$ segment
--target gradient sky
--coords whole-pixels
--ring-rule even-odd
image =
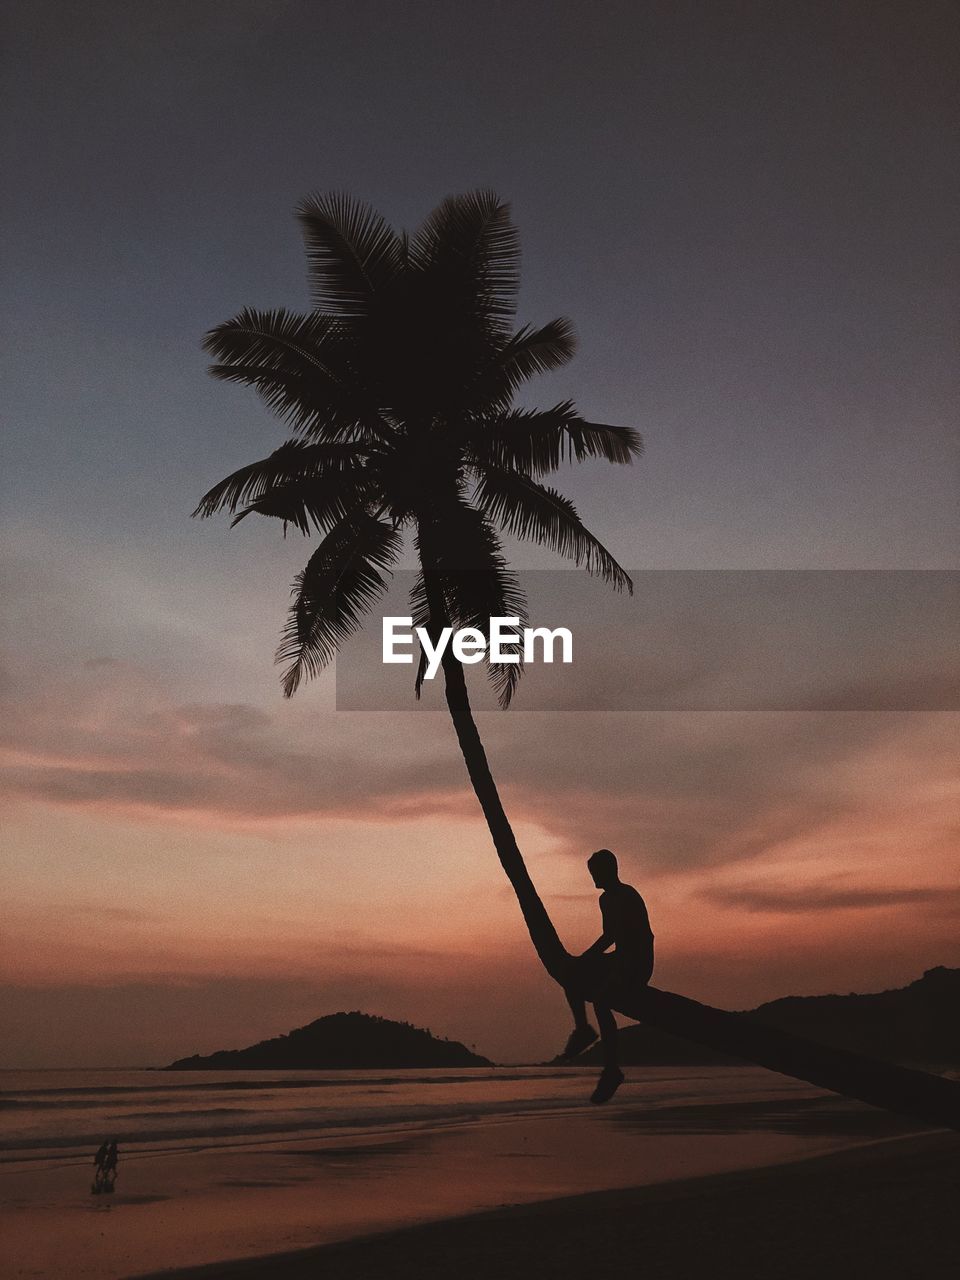
[[[553,1054],[566,1030],[563,999],[539,970],[492,852],[444,715],[335,711],[329,676],[283,704],[271,658],[304,545],[270,527],[189,520],[199,495],[225,473],[276,446],[283,434],[252,396],[207,379],[201,334],[243,306],[306,306],[302,253],[292,208],[310,190],[346,189],[411,227],[446,193],[490,185],[512,202],[524,249],[521,321],[571,315],[581,337],[577,360],[530,391],[531,404],[574,396],[589,418],[638,426],[648,450],[636,468],[578,467],[559,482],[627,568],[942,569],[957,565],[957,8],[946,0],[830,2],[435,3],[209,0],[77,4],[3,3],[4,432],[0,485],[5,603],[0,664],[3,781],[3,1065],[148,1063],[259,1039],[345,1006],[411,1019],[503,1059]],[[784,993],[876,988],[906,982],[934,963],[960,964],[954,712],[746,712],[484,714],[481,728],[532,871],[571,947],[594,940],[596,905],[581,859],[601,843],[615,848],[651,906],[661,985],[737,1008]],[[516,547],[517,565],[553,568],[553,558]]]

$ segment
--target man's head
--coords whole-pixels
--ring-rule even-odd
[[[587,861],[587,865],[597,888],[605,889],[616,883],[619,879],[617,858],[613,852],[604,848],[593,853]]]

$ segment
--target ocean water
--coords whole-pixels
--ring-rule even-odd
[[[595,1071],[528,1067],[449,1069],[410,1071],[238,1071],[206,1072],[116,1071],[0,1071],[0,1163],[86,1159],[104,1138],[116,1138],[125,1152],[163,1152],[185,1147],[222,1148],[293,1134],[322,1138],[441,1127],[481,1120],[583,1110]],[[755,1068],[631,1068],[629,1080],[607,1111],[637,1111],[660,1131],[672,1124],[685,1131],[709,1110],[711,1124],[795,1131],[798,1125],[849,1122],[852,1113],[810,1086]]]
[[[260,1256],[500,1206],[772,1165],[857,1143],[898,1136],[905,1126],[881,1113],[757,1068],[633,1068],[613,1102],[601,1108],[588,1103],[596,1070],[529,1067],[420,1071],[295,1072],[7,1071],[0,1076],[0,1280],[26,1275],[53,1280],[122,1280],[149,1272],[232,1258]],[[119,1179],[113,1196],[90,1195],[94,1154],[107,1137],[120,1144]]]

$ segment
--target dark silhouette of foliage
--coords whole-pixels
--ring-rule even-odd
[[[326,666],[376,602],[409,534],[415,539],[423,574],[433,579],[445,623],[488,631],[490,616],[526,616],[526,602],[517,577],[505,563],[499,535],[504,532],[553,548],[622,590],[631,590],[630,578],[581,520],[572,502],[541,479],[565,463],[595,458],[628,464],[642,449],[635,430],[587,422],[568,400],[542,411],[512,408],[513,396],[530,377],[565,364],[575,350],[571,325],[561,318],[541,327],[513,328],[519,264],[518,238],[505,204],[488,191],[445,199],[413,237],[396,233],[375,212],[343,195],[312,196],[300,206],[314,308],[308,315],[247,309],[206,335],[215,377],[252,386],[295,434],[272,454],[228,476],[205,495],[195,513],[205,517],[226,509],[237,522],[255,513],[323,538],[294,584],[293,602],[278,654],[287,695]],[[518,664],[487,664],[503,705],[508,705],[522,667]],[[432,621],[423,580],[412,593],[417,626]]]
[[[472,1052],[459,1042],[434,1037],[427,1029],[356,1011],[328,1015],[290,1032],[239,1050],[220,1050],[207,1055],[196,1055],[175,1061],[167,1070],[298,1069],[391,1069],[449,1067],[490,1066],[489,1060]]]

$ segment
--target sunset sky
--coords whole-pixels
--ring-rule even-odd
[[[302,249],[292,209],[309,190],[347,190],[411,228],[446,194],[488,185],[512,202],[524,249],[520,322],[571,316],[581,341],[575,361],[529,389],[529,404],[574,397],[587,418],[638,427],[647,451],[635,467],[581,466],[557,477],[588,523],[628,570],[949,570],[957,555],[957,8],[946,0],[502,3],[260,0],[32,4],[4,5],[4,308],[5,426],[0,467],[4,612],[0,656],[3,900],[0,1066],[157,1064],[188,1053],[245,1044],[345,1007],[411,1020],[504,1061],[553,1056],[569,1020],[561,994],[539,970],[437,700],[416,711],[336,711],[332,672],[284,703],[272,659],[294,576],[310,547],[269,523],[190,520],[199,496],[226,473],[276,447],[284,432],[250,394],[208,379],[201,335],[245,305],[307,307]],[[783,994],[900,986],[934,964],[960,965],[956,712],[942,695],[907,710],[672,710],[524,710],[522,685],[516,710],[481,715],[480,727],[524,854],[568,945],[579,951],[597,937],[596,898],[583,864],[590,850],[609,845],[647,899],[658,944],[657,985],[737,1009]],[[588,709],[623,686],[632,622],[601,633],[607,661],[563,673]],[[947,687],[951,650],[934,643],[873,680],[881,707],[889,679]],[[560,568],[553,556],[517,545],[511,555],[520,568]]]

